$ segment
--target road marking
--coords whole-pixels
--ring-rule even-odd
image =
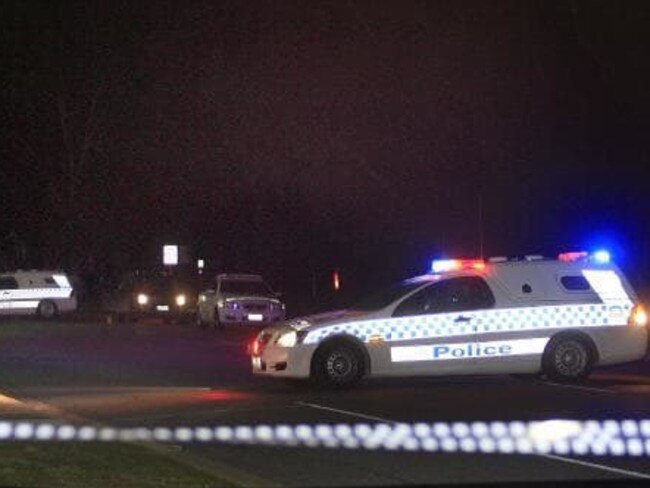
[[[307,402],[298,401],[296,404],[322,410],[333,412],[349,416],[352,416],[381,422],[390,423],[397,423],[396,421],[374,416],[356,412],[334,408]]]
[[[641,472],[617,468],[606,465],[570,458],[551,454],[537,453],[530,453],[533,455],[571,464],[579,465],[612,473],[621,474],[635,478],[650,479],[650,474]],[[398,421],[387,419],[366,414],[352,411],[305,402],[299,401],[297,404],[323,410],[366,419],[389,423],[399,423]],[[554,385],[556,383],[544,382],[550,384]],[[608,393],[614,393],[610,391],[605,391]],[[559,385],[563,387],[568,385]]]
[[[618,468],[576,459],[572,458],[568,458],[551,454],[535,454],[535,455],[555,460],[597,469],[599,469],[618,474],[621,474],[635,478],[650,479],[650,474]]]
[[[612,394],[620,393],[619,392],[612,390],[585,386],[572,384],[567,384],[559,383],[548,381],[542,381],[542,383],[551,386],[559,387],[564,388],[581,390],[593,392]]]

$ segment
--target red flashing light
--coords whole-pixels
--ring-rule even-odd
[[[338,271],[334,271],[332,275],[333,287],[335,291],[339,291],[340,289],[340,276]]]
[[[570,252],[560,253],[558,256],[558,260],[564,262],[573,262],[583,260],[588,258],[588,253],[584,251],[578,252]]]

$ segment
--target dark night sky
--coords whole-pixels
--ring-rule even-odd
[[[187,242],[223,269],[259,270],[286,287],[306,286],[309,266],[324,274],[336,266],[357,280],[394,278],[418,272],[433,255],[473,255],[479,252],[478,201],[483,200],[485,254],[548,253],[602,242],[613,245],[629,265],[650,267],[647,191],[642,169],[649,164],[647,137],[650,111],[649,8],[646,2],[565,1],[507,2],[368,1],[289,2],[272,0],[256,2],[2,2],[1,11],[0,118],[2,217],[1,265],[62,265],[72,268],[126,268],[154,255],[163,240]]]

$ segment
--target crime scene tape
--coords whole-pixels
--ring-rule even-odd
[[[530,454],[545,453],[563,455],[614,456],[650,456],[650,420],[578,420],[554,419],[539,421],[522,421],[403,423],[357,423],[278,425],[254,425],[179,427],[135,427],[123,428],[22,421],[0,421],[0,442],[25,441],[135,442],[140,441],[175,443],[211,443],[280,446],[294,446],[375,450],[393,450],[439,452]]]

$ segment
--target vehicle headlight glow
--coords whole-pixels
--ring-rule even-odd
[[[640,327],[644,327],[648,321],[647,313],[642,305],[637,305],[634,309],[631,316],[633,324]]]
[[[137,296],[137,303],[140,305],[145,305],[148,303],[149,299],[149,298],[146,294],[142,293],[139,293]]]
[[[182,307],[186,305],[186,296],[183,294],[178,294],[177,296],[176,294],[175,301],[177,306]]]
[[[277,340],[276,342],[279,346],[284,347],[294,347],[297,343],[298,336],[296,330],[292,330],[282,334]]]

